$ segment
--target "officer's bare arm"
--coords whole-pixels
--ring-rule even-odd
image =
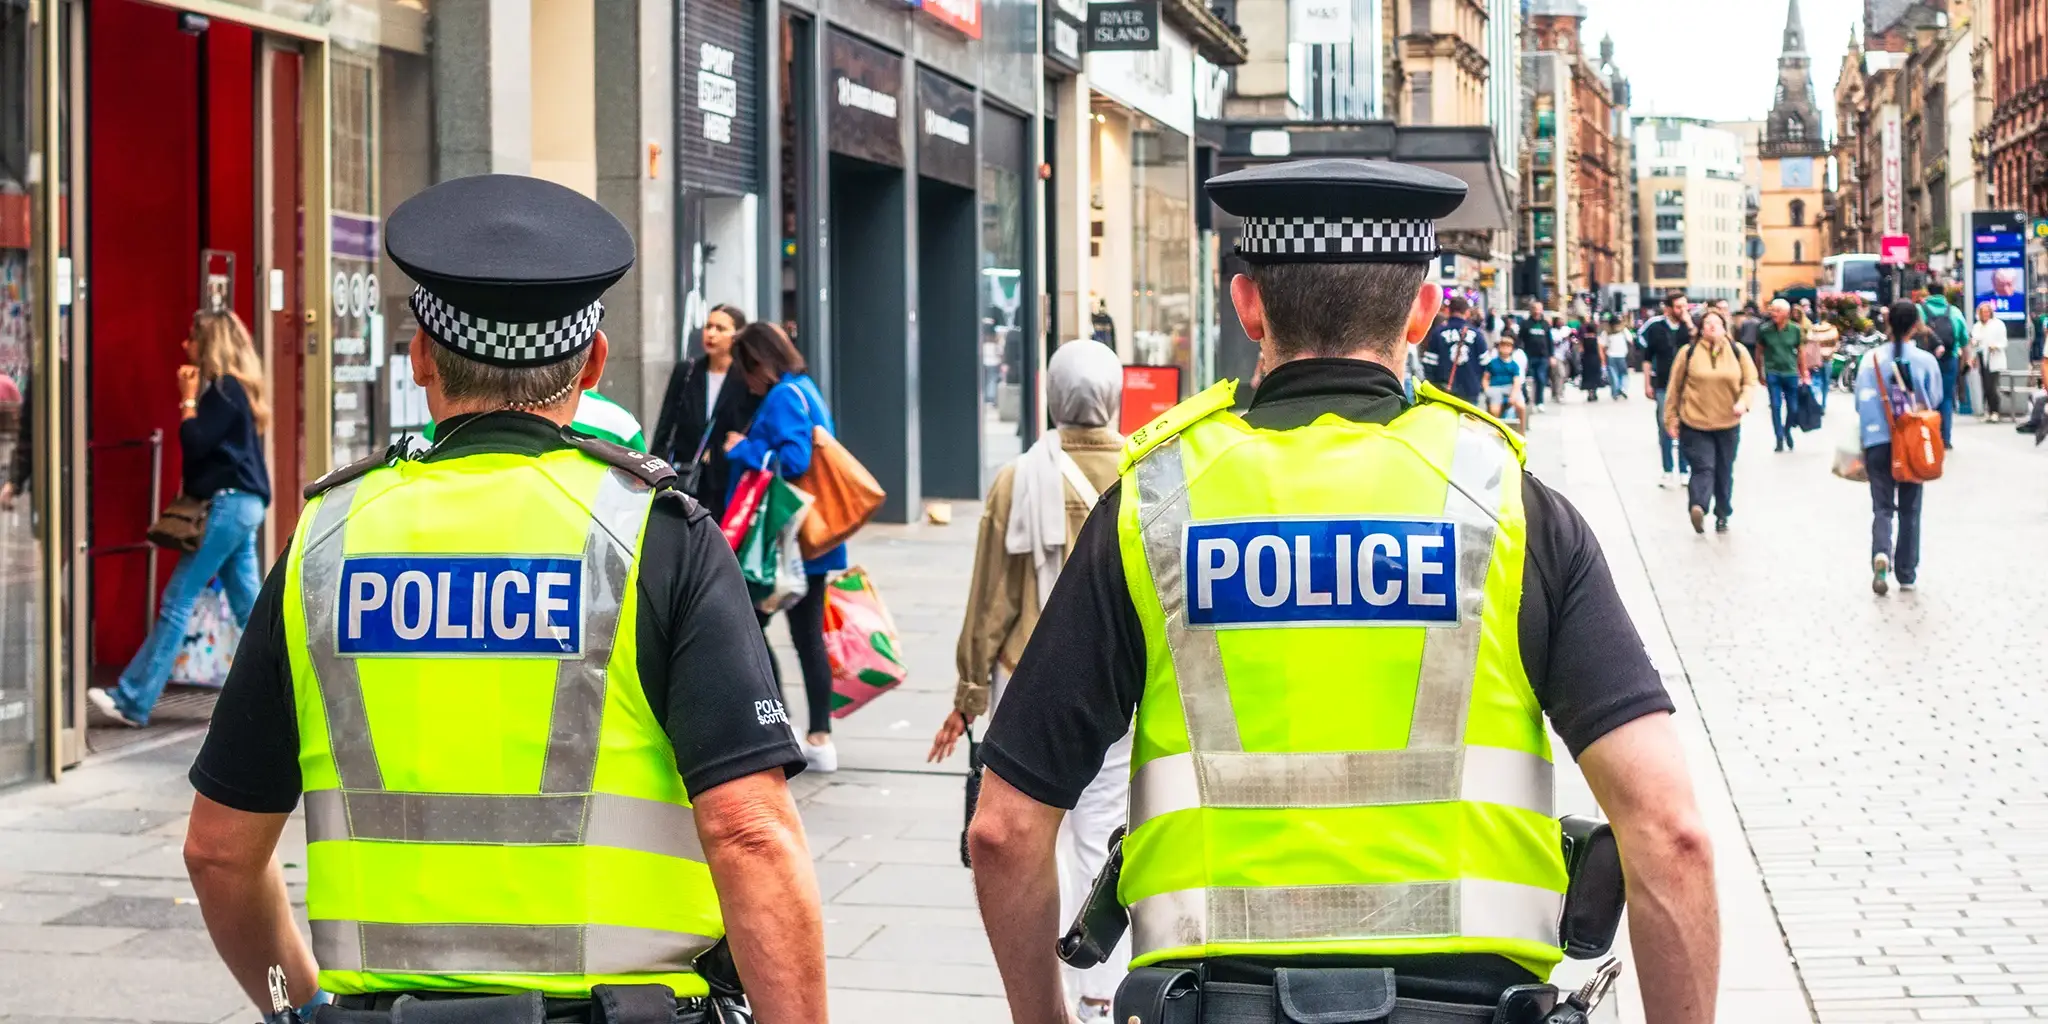
[[[1626,875],[1631,944],[1648,1024],[1705,1024],[1713,1019],[1719,972],[1720,936],[1711,840],[1698,811],[1679,736],[1668,714],[1661,712],[1636,719],[1593,742],[1578,759],[1585,778],[1615,831]]]
[[[183,854],[207,929],[222,960],[249,998],[265,1013],[271,1008],[266,976],[271,965],[283,965],[287,974],[290,1000],[299,1005],[311,999],[316,991],[316,971],[313,956],[295,924],[283,876],[273,854],[289,815],[246,813],[195,795]]]
[[[1064,811],[1038,802],[1006,783],[993,769],[986,771],[976,811],[969,832],[970,856],[981,912],[1009,1003],[1014,1024],[1071,1024],[1072,1018],[1063,1003],[1062,982],[1054,950],[1060,930],[1058,880],[1054,857],[1056,837]]]
[[[756,1020],[764,1024],[805,1024],[827,1020],[824,952],[820,895],[798,812],[789,794],[783,770],[778,768],[741,777],[704,791],[693,800],[695,820],[719,900],[732,950]]]

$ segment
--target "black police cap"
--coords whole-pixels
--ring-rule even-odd
[[[1225,211],[1244,219],[1238,254],[1253,263],[1423,262],[1439,254],[1434,222],[1456,210],[1466,196],[1467,184],[1457,177],[1420,166],[1375,160],[1333,159],[1306,160],[1257,166],[1210,178],[1205,185],[1209,197]]]
[[[494,174],[453,179],[426,189],[402,203],[389,217],[385,228],[387,253],[417,285],[410,304],[422,329],[438,343],[470,358],[500,366],[538,366],[560,361],[582,351],[594,337],[603,313],[601,295],[630,269],[636,255],[632,235],[620,221],[594,200],[559,184],[525,176]]]

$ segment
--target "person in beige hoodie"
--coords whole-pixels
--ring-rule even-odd
[[[1116,430],[1122,384],[1121,363],[1113,349],[1092,340],[1073,340],[1057,348],[1046,370],[1048,413],[1057,428],[996,474],[984,505],[972,579],[956,653],[959,677],[954,707],[937,732],[928,759],[935,763],[950,756],[975,719],[995,709],[1085,519],[1103,491],[1116,481],[1124,439]],[[1105,860],[1110,832],[1125,822],[1131,738],[1128,734],[1106,752],[1101,769],[1061,825],[1058,853],[1063,921],[1074,917]],[[1129,939],[1125,939],[1107,962],[1085,972],[1064,968],[1068,994],[1084,1022],[1104,1018],[1129,960]]]
[[[1727,319],[1717,311],[1708,311],[1700,321],[1700,338],[1680,349],[1673,358],[1668,389],[1672,399],[1665,404],[1665,429],[1677,436],[1692,466],[1689,488],[1689,518],[1696,532],[1704,533],[1704,520],[1711,498],[1716,532],[1727,532],[1732,511],[1732,477],[1740,426],[1758,382],[1754,363],[1735,346]]]

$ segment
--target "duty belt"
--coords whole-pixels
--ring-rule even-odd
[[[1129,971],[1116,994],[1112,1019],[1131,1024],[1541,1024],[1557,1003],[1557,989],[1539,983],[1508,988],[1494,1004],[1443,1001],[1397,996],[1395,971],[1383,968],[1275,968],[1271,982],[1206,980],[1207,971],[1200,966],[1149,966]]]
[[[532,992],[509,995],[470,995],[455,993],[388,993],[337,996],[333,1005],[318,1008],[311,1018],[311,1024],[719,1024],[724,1020],[718,1000],[699,998],[676,999],[664,985],[608,986],[594,986],[592,998],[555,998]]]

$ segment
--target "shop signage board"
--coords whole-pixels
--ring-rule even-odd
[[[1178,366],[1128,365],[1123,368],[1123,384],[1120,415],[1120,432],[1129,436],[1180,402],[1181,370]]]
[[[674,161],[678,181],[685,186],[736,195],[759,191],[757,146],[759,98],[755,91],[759,26],[758,4],[740,0],[692,0],[682,6],[676,77],[675,134],[677,152]]]
[[[1085,59],[1090,88],[1150,117],[1184,135],[1193,135],[1196,103],[1194,92],[1194,51],[1187,39],[1171,26],[1164,26],[1159,34],[1160,48],[1147,52],[1090,52]]]
[[[1879,113],[1879,126],[1881,149],[1881,184],[1882,206],[1881,235],[1897,235],[1903,233],[1902,187],[1901,122],[1900,108],[1894,103],[1881,106]]]
[[[972,39],[982,38],[980,0],[920,0],[918,6],[935,20],[962,33]]]
[[[1159,0],[1118,0],[1118,2],[1098,2],[1089,4],[1085,49],[1095,52],[1124,51],[1151,51],[1159,48],[1161,28]]]
[[[920,68],[917,76],[918,120],[916,127],[918,169],[920,174],[968,189],[976,188],[977,170],[975,139],[975,96],[972,90],[928,69]]]
[[[828,145],[832,151],[897,168],[906,164],[900,129],[903,59],[898,55],[834,29],[828,34],[828,66],[827,99]]]
[[[1045,33],[1044,52],[1047,61],[1057,69],[1072,72],[1079,72],[1083,66],[1082,36],[1084,23],[1078,19],[1071,18],[1062,12],[1054,10],[1044,20]]]
[[[1289,0],[1289,43],[1311,45],[1350,44],[1354,42],[1352,0]]]
[[[1887,234],[1881,237],[1879,252],[1879,264],[1905,266],[1910,260],[1910,237],[1903,234]]]
[[[1999,320],[2024,324],[2027,316],[2027,282],[2026,235],[2029,224],[2024,213],[2017,211],[1976,211],[1971,213],[1970,285],[1972,292],[1971,308],[1990,301]]]

